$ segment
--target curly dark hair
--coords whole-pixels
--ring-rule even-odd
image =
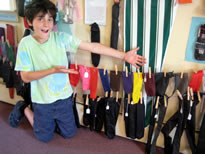
[[[25,16],[27,20],[29,20],[30,23],[32,23],[34,18],[35,18],[37,14],[41,13],[46,14],[46,13],[50,13],[53,18],[55,24],[55,22],[57,9],[55,5],[49,0],[32,0],[25,8]],[[33,27],[29,27],[32,29],[33,29]]]

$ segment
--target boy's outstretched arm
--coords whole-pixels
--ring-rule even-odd
[[[49,69],[37,71],[22,71],[20,72],[22,80],[26,83],[36,80],[38,80],[48,75],[56,73],[72,73],[77,74],[78,72],[72,69],[69,69],[64,66],[55,66]]]
[[[146,58],[135,53],[139,50],[139,47],[131,50],[125,53],[109,47],[107,47],[99,43],[91,43],[83,41],[81,41],[79,48],[79,49],[88,51],[99,54],[114,57],[123,60],[131,64],[137,68],[139,68],[138,64],[139,65],[143,66],[146,62]]]

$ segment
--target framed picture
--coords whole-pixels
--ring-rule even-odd
[[[203,17],[192,17],[192,21],[190,29],[189,36],[187,44],[185,59],[185,61],[196,63],[198,63],[205,64],[205,63],[204,59],[203,61],[201,60],[196,60],[194,56],[195,46],[196,41],[197,39],[198,33],[200,26],[200,25],[205,24],[205,18]]]
[[[85,0],[85,24],[91,24],[95,22],[102,26],[105,26],[106,24],[106,0]]]
[[[0,21],[5,21],[14,22],[18,22],[18,16],[16,12],[10,12],[0,11]]]
[[[0,10],[1,11],[8,11],[12,12],[16,11],[16,0],[3,0],[5,1],[1,1]]]
[[[5,21],[14,22],[18,22],[18,19],[16,5],[16,0],[3,0],[5,1],[1,1],[0,10],[0,21]]]

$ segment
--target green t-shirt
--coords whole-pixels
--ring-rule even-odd
[[[15,69],[17,71],[34,71],[45,70],[53,67],[54,66],[68,66],[68,62],[66,54],[67,50],[69,52],[75,53],[80,44],[80,40],[68,34],[60,32],[51,32],[48,41],[42,44],[38,42],[30,35],[22,39],[19,44],[18,49],[16,62]],[[31,81],[31,94],[32,102],[43,104],[48,104],[56,101],[56,100],[68,98],[72,93],[72,88],[69,81],[69,77],[67,73],[56,73],[44,77],[38,80]]]

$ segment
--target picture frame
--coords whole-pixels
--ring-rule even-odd
[[[0,21],[5,21],[9,22],[7,21],[12,22],[18,22],[18,17],[17,12],[11,12],[7,11],[9,12],[5,11],[0,11]]]

